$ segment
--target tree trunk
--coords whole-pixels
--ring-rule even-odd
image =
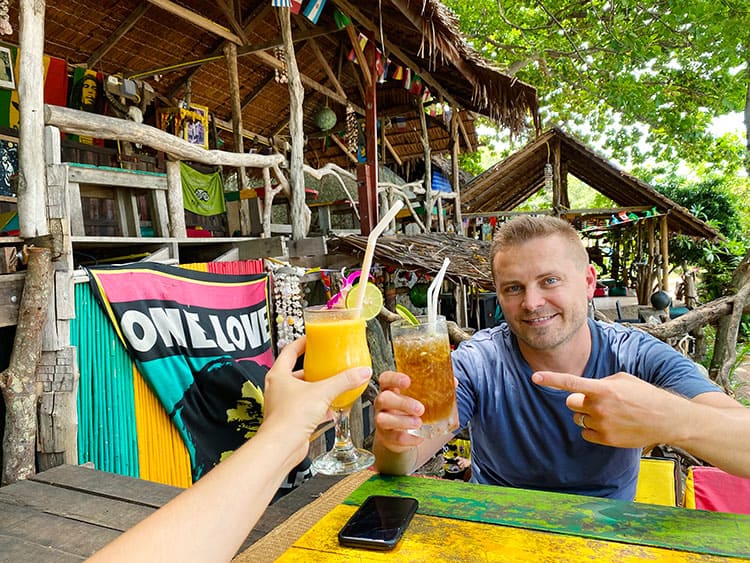
[[[3,442],[3,466],[0,484],[6,485],[33,475],[35,470],[37,405],[39,393],[36,382],[36,370],[41,354],[44,323],[46,319],[52,285],[51,249],[33,247],[29,252],[29,257],[24,288],[19,308],[17,328],[9,366],[0,376],[0,386],[6,406],[6,424]]]
[[[305,190],[303,168],[303,155],[304,145],[303,118],[304,90],[298,69],[292,35],[289,9],[278,10],[282,37],[286,57],[287,71],[289,79],[288,86],[290,97],[290,113],[289,128],[291,139],[291,148],[289,178],[292,193],[291,202],[291,214],[292,238],[296,240],[306,237],[309,229],[311,213],[305,202]]]
[[[745,256],[733,275],[732,286],[736,293],[731,315],[724,316],[720,321],[715,340],[714,351],[709,371],[711,378],[724,386],[728,390],[729,383],[728,376],[735,360],[737,337],[743,311],[747,303],[750,290],[750,253]]]

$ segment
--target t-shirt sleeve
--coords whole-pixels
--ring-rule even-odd
[[[469,375],[478,373],[478,367],[475,362],[476,357],[481,357],[481,353],[471,341],[464,341],[451,353],[454,375],[458,382],[456,393],[460,427],[463,428],[467,425],[475,409],[476,401],[476,395],[473,382]]]
[[[689,399],[706,392],[722,392],[720,388],[708,379],[699,369],[696,363],[679,353],[667,344],[646,333],[637,330],[637,341],[632,343],[638,347],[638,354],[634,355],[638,359],[633,374],[657,386],[677,393]]]

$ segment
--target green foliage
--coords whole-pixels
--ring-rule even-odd
[[[744,0],[655,0],[646,3],[639,0],[513,0],[444,0],[458,15],[462,29],[477,50],[504,70],[538,88],[544,126],[560,125],[589,144],[604,146],[615,160],[631,163],[687,161],[702,169],[733,174],[744,166],[745,146],[737,136],[714,137],[708,129],[713,117],[744,110],[749,76],[747,54],[750,50],[750,5]]]
[[[738,211],[739,203],[737,196],[729,189],[723,179],[715,176],[689,186],[684,185],[681,180],[673,176],[668,182],[655,186],[657,190],[679,204],[687,208],[692,214],[715,227],[724,235],[729,238],[735,238],[741,235],[741,225]]]

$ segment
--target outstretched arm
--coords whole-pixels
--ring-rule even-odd
[[[353,368],[335,377],[315,383],[301,381],[301,372],[292,373],[297,357],[305,350],[305,338],[286,345],[266,377],[264,420],[255,436],[191,487],[94,555],[90,561],[194,561],[199,562],[230,561],[269,503],[284,477],[303,459],[309,449],[309,437],[321,421],[325,419],[331,402],[341,393],[360,385],[370,377],[371,368]]]
[[[566,401],[577,424],[583,427],[582,437],[590,442],[619,447],[641,447],[661,443],[677,446],[732,474],[750,478],[750,410],[722,392],[709,392],[698,395],[691,400],[659,388],[629,374],[619,373],[599,380],[582,378],[574,375],[550,372],[537,372],[532,376],[535,383],[571,392]]]

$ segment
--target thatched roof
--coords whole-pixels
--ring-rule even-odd
[[[47,0],[45,53],[66,59],[70,65],[88,66],[106,74],[142,78],[154,88],[162,104],[174,106],[184,97],[189,82],[191,103],[206,105],[216,118],[226,149],[232,146],[232,137],[225,129],[231,121],[232,107],[224,47],[229,41],[237,44],[243,127],[250,140],[245,143],[246,151],[254,138],[261,149],[269,141],[288,140],[289,100],[287,85],[274,80],[273,50],[282,44],[278,13],[269,0],[236,0],[232,2],[207,2],[200,0],[126,0],[103,2],[97,0]],[[345,126],[345,108],[342,94],[359,109],[365,107],[361,69],[346,57],[353,47],[347,28],[339,29],[334,17],[336,7],[351,18],[354,34],[365,33],[392,61],[419,74],[437,99],[459,107],[465,132],[461,136],[461,150],[477,148],[472,112],[484,114],[513,131],[538,123],[536,90],[501,73],[469,48],[459,32],[455,17],[437,0],[386,0],[354,3],[347,0],[329,0],[315,25],[301,14],[291,16],[298,66],[306,81],[304,132],[309,140],[304,157],[316,168],[330,161],[349,167],[351,161],[337,144],[322,138],[313,117],[326,102],[337,115],[336,133]],[[386,138],[401,161],[423,157],[416,101],[421,97],[407,92],[401,83],[390,79],[377,87],[378,113],[386,118]],[[435,153],[449,150],[449,127],[438,117],[429,120],[431,142]],[[11,21],[17,21],[17,2],[11,2]],[[6,40],[18,45],[18,30]],[[388,126],[396,117],[402,127]]]
[[[489,260],[490,242],[477,240],[450,233],[431,233],[416,235],[391,235],[378,238],[373,258],[377,263],[391,265],[417,272],[434,275],[439,271],[447,255],[451,260],[445,277],[455,282],[460,282],[486,290],[494,291]],[[346,235],[330,238],[328,246],[331,253],[355,254],[363,256],[367,245],[367,237],[359,235]]]
[[[518,151],[473,179],[462,191],[462,210],[467,213],[510,211],[544,187],[544,166],[559,145],[562,168],[619,205],[625,207],[656,207],[660,213],[668,213],[668,227],[670,231],[696,237],[713,239],[721,235],[715,229],[693,215],[685,208],[661,194],[648,184],[622,170],[573,137],[554,127],[547,131]]]

